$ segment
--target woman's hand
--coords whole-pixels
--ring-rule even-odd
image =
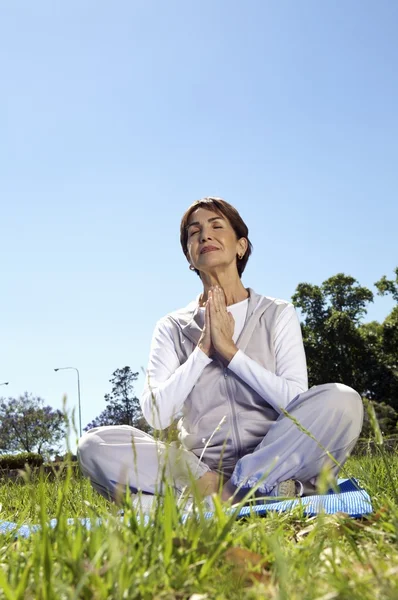
[[[216,351],[229,363],[232,359],[238,350],[232,338],[234,332],[235,322],[232,314],[228,312],[225,300],[225,295],[221,288],[217,286],[208,291],[209,292],[207,304],[210,308],[209,312],[210,322],[211,341]]]
[[[199,338],[198,346],[206,355],[210,357],[214,350],[211,338],[210,315],[210,307],[209,302],[207,300],[205,310],[205,322],[200,339]]]

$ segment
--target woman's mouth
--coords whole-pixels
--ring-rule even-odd
[[[203,248],[202,249],[200,253],[201,254],[218,250],[219,249],[213,246],[207,246]]]

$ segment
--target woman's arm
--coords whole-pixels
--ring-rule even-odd
[[[270,372],[239,349],[227,367],[241,378],[244,382],[253,389],[276,410],[280,413],[294,397],[308,389],[308,380],[306,360],[299,320],[293,305],[289,303],[279,316],[276,323],[274,341],[276,366],[275,373]]]
[[[143,415],[150,425],[156,429],[163,429],[169,426],[182,407],[186,399],[205,368],[213,360],[197,347],[192,353],[184,364],[180,365],[170,330],[171,324],[164,319],[157,323],[152,339],[145,386],[140,399]]]

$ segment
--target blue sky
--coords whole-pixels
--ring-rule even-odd
[[[80,369],[84,426],[103,409],[112,371],[127,364],[136,372],[146,365],[152,331],[158,317],[189,302],[201,291],[199,278],[189,270],[179,245],[179,218],[192,201],[206,195],[222,196],[238,208],[249,227],[254,252],[242,281],[260,293],[290,300],[299,281],[317,284],[342,271],[369,287],[384,274],[391,278],[398,261],[398,168],[398,4],[392,1],[300,2],[207,0],[200,2],[180,1],[50,2],[3,2],[0,7],[0,196],[1,208],[0,381],[11,381],[1,392],[15,397],[27,390],[60,408],[64,392],[71,408],[77,403],[75,372],[53,372],[54,367],[74,366]],[[391,299],[376,297],[365,320],[383,320],[394,305]],[[139,395],[144,380],[141,375],[135,390]]]

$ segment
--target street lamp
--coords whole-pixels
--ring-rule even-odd
[[[3,382],[5,383],[0,383],[0,387],[2,385],[9,385],[9,382]]]
[[[73,367],[63,367],[59,368],[55,368],[54,371],[65,370],[70,369],[75,370],[77,374],[78,394],[78,399],[79,419],[79,428],[80,438],[82,435],[81,412],[81,408],[80,389],[80,382],[79,371],[77,368]]]

